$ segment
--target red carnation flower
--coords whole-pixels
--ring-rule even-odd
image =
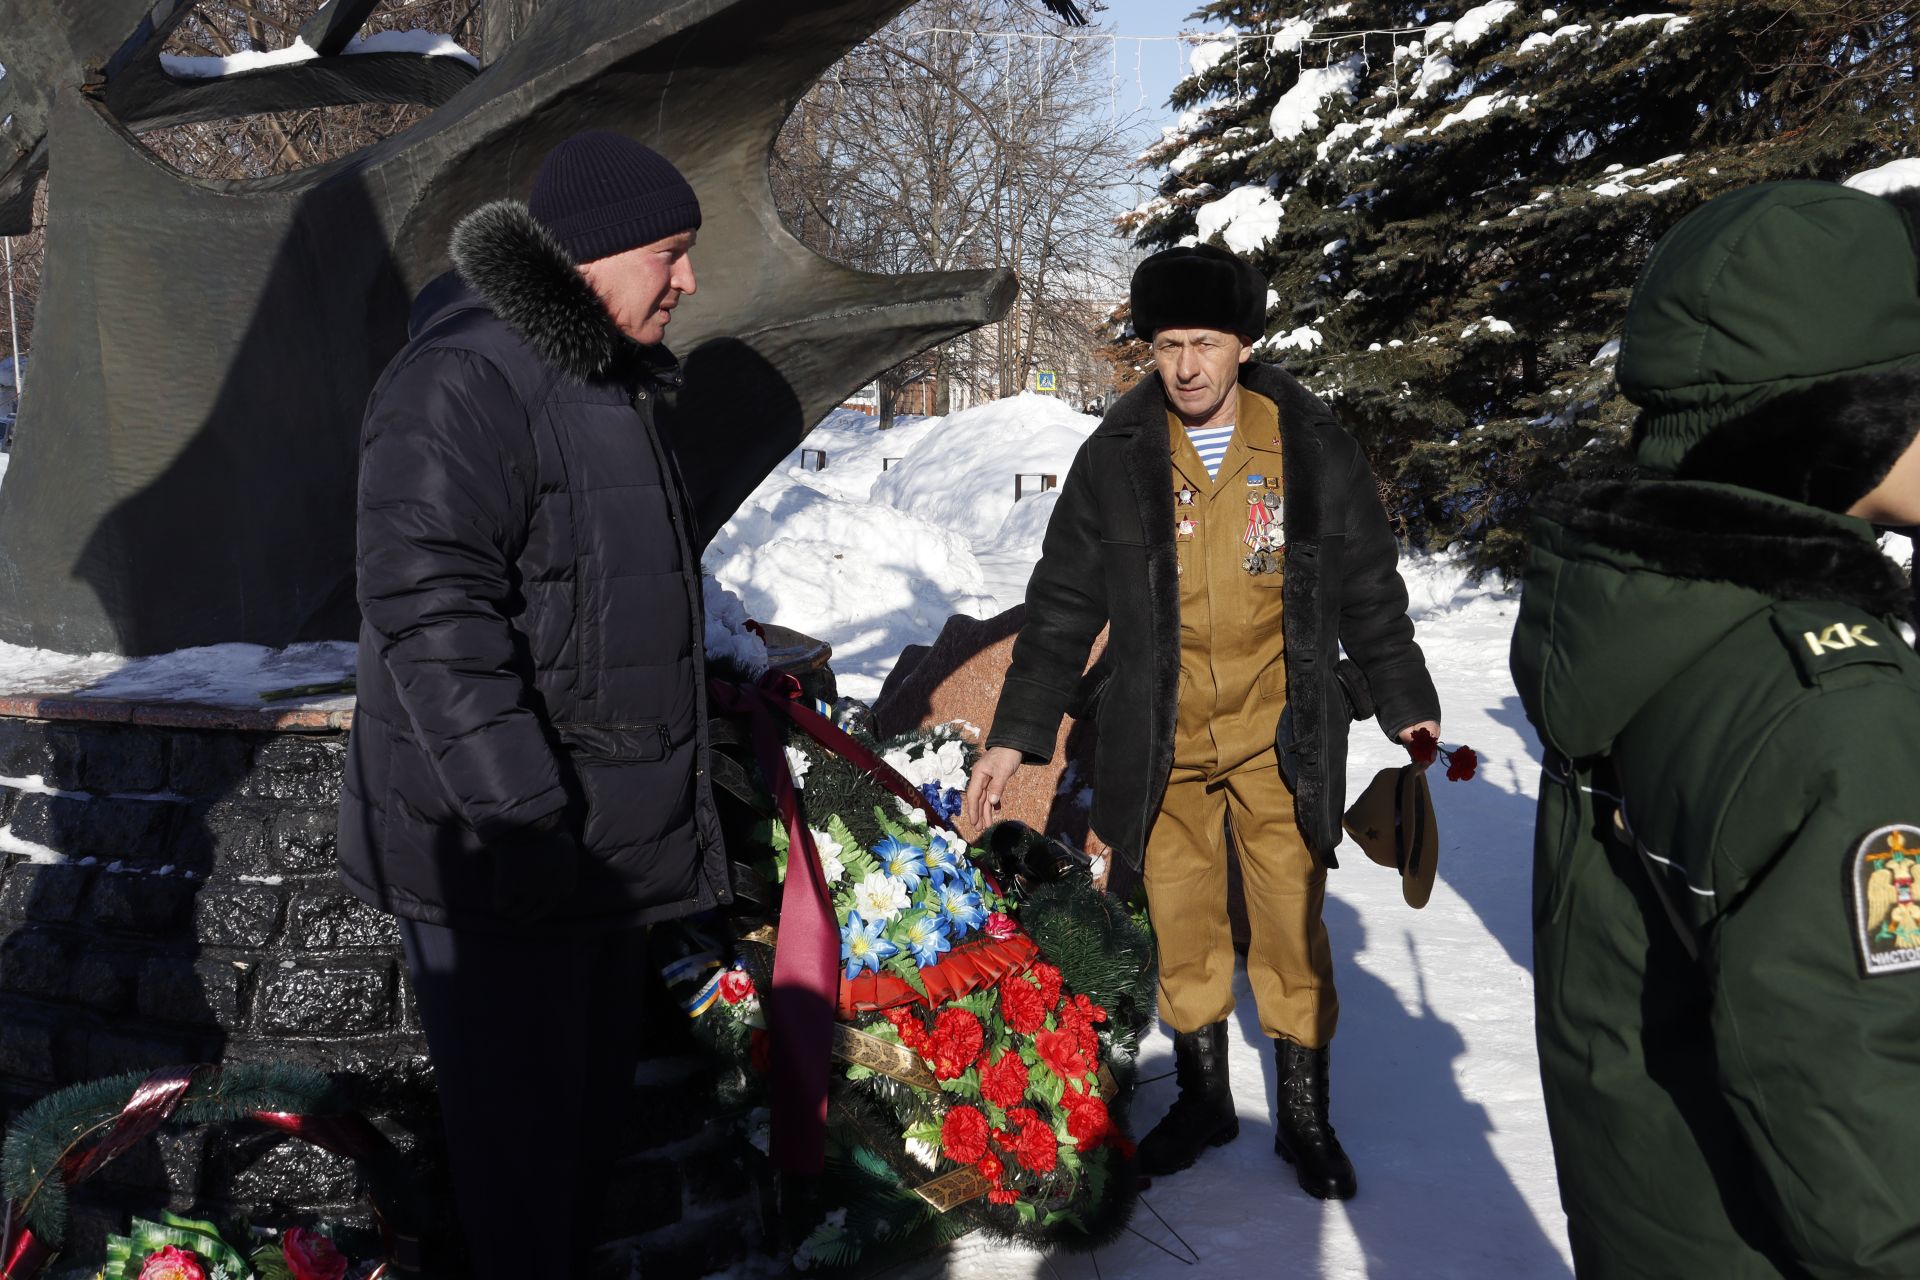
[[[990,1151],[976,1163],[976,1170],[984,1177],[997,1186],[1001,1184],[1004,1174],[1004,1165],[998,1157]]]
[[[1107,1019],[1107,1014],[1104,1008],[1093,1003],[1088,995],[1080,994],[1073,997],[1073,1006],[1092,1023],[1104,1023]]]
[[[986,1193],[989,1203],[1002,1205],[1015,1203],[1018,1199],[1018,1193],[1010,1189],[1002,1188],[996,1188]]]
[[[905,1046],[923,1058],[932,1058],[934,1050],[933,1040],[915,1014],[907,1008],[897,1006],[886,1011],[885,1015]]]
[[[978,1019],[972,1014],[960,1009],[944,1009],[936,1016],[929,1056],[937,1079],[954,1079],[964,1074],[979,1058],[984,1042],[984,1031]]]
[[[1058,1161],[1058,1142],[1050,1126],[1035,1122],[1022,1127],[1016,1139],[1013,1152],[1016,1159],[1023,1167],[1037,1174],[1053,1173]]]
[[[1461,745],[1447,753],[1448,768],[1446,776],[1449,781],[1459,781],[1470,780],[1474,777],[1477,767],[1477,755],[1469,746]]]
[[[986,918],[982,929],[989,938],[996,940],[1007,940],[1018,934],[1018,927],[1011,917],[1001,912],[992,912]]]
[[[1110,1114],[1104,1101],[1096,1094],[1075,1094],[1070,1091],[1062,1098],[1067,1110],[1067,1126],[1079,1152],[1085,1152],[1098,1145],[1114,1132]]]
[[[942,1123],[941,1136],[941,1149],[944,1156],[961,1164],[976,1164],[987,1156],[987,1141],[989,1125],[984,1114],[973,1106],[959,1105],[949,1110]]]
[[[1438,741],[1430,730],[1422,728],[1414,732],[1407,744],[1409,750],[1415,763],[1422,765],[1430,765],[1437,758],[1439,750]]]
[[[753,995],[755,991],[752,979],[744,970],[732,969],[722,975],[719,982],[718,994],[724,1002],[730,1005],[738,1004]]]
[[[1062,977],[1060,971],[1050,964],[1038,963],[1030,970],[1038,985],[1045,1005],[1050,1012],[1059,1004],[1062,985]]]
[[[1025,1062],[1016,1052],[1005,1052],[982,1070],[980,1080],[982,1093],[986,1100],[1003,1110],[1012,1108],[1019,1104],[1025,1095],[1030,1080]]]
[[[1001,1012],[1011,1030],[1018,1034],[1030,1035],[1042,1028],[1049,1010],[1040,991],[1023,977],[1005,979],[1000,985]]]
[[[1080,1040],[1069,1030],[1041,1031],[1035,1038],[1035,1048],[1041,1060],[1046,1066],[1064,1079],[1080,1078],[1094,1069],[1085,1056]]]

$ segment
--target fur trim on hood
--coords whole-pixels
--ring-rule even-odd
[[[1780,599],[1834,601],[1854,604],[1875,616],[1907,616],[1912,592],[1900,569],[1882,553],[1875,542],[1854,532],[1852,520],[1720,485],[1682,482],[1610,482],[1566,489],[1543,505],[1540,515],[1599,545],[1626,552],[1675,578],[1728,582]]]
[[[1690,450],[1674,474],[1676,479],[1711,481],[1734,485],[1832,511],[1845,511],[1883,481],[1920,430],[1920,363],[1892,369],[1833,379],[1779,395],[1739,418],[1719,426]]]
[[[520,201],[500,200],[481,206],[458,222],[450,241],[450,257],[456,269],[504,321],[541,354],[570,377],[583,382],[604,378],[639,355],[639,346],[617,329],[608,312],[558,241]]]

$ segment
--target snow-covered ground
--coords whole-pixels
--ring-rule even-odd
[[[1444,698],[1446,742],[1471,744],[1483,762],[1475,781],[1433,784],[1443,843],[1438,882],[1426,909],[1406,908],[1395,877],[1349,848],[1331,883],[1327,912],[1343,1012],[1332,1055],[1333,1118],[1360,1174],[1360,1197],[1343,1205],[1306,1198],[1271,1148],[1273,1067],[1243,983],[1231,1066],[1242,1136],[1144,1197],[1198,1254],[1200,1271],[1130,1234],[1093,1257],[1041,1254],[973,1237],[899,1275],[960,1280],[1299,1276],[1401,1278],[1562,1277],[1571,1275],[1533,1049],[1529,932],[1530,842],[1540,749],[1522,715],[1505,666],[1516,601],[1497,587],[1469,585],[1462,570],[1442,559],[1414,558],[1404,563],[1420,637]],[[708,558],[708,568],[754,612],[831,641],[843,692],[870,698],[904,644],[930,642],[950,611],[986,616],[1020,601],[1055,494],[1011,502],[1015,471],[1064,472],[1074,449],[1095,422],[1029,395],[881,434],[869,420],[836,414],[806,444],[829,452],[826,472],[785,470],[765,482]],[[1354,732],[1349,793],[1405,756],[1366,724]],[[1135,1106],[1136,1130],[1151,1124],[1174,1096],[1170,1078],[1145,1085]],[[1143,1078],[1171,1071],[1171,1042],[1157,1034],[1144,1049]],[[1178,1253],[1181,1247],[1144,1207],[1133,1225]],[[880,457],[901,457],[882,482]]]

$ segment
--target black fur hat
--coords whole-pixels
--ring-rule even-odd
[[[1264,336],[1268,283],[1255,268],[1224,249],[1206,244],[1169,248],[1145,258],[1132,276],[1130,305],[1135,334],[1147,342],[1162,328],[1210,328],[1235,333],[1250,342]]]

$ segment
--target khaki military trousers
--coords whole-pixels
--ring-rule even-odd
[[[1334,1034],[1338,1011],[1328,936],[1322,918],[1326,876],[1304,843],[1294,819],[1293,798],[1270,751],[1219,778],[1204,770],[1175,765],[1146,849],[1144,881],[1159,954],[1160,1014],[1176,1031],[1191,1032],[1228,1017],[1235,1005],[1232,984],[1236,959],[1228,917],[1228,830],[1239,854],[1250,922],[1249,977],[1263,1032],[1313,1048],[1325,1046]]]

